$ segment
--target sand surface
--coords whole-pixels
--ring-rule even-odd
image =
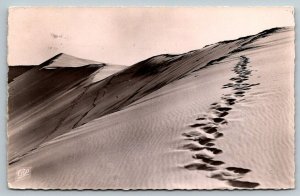
[[[294,32],[292,28],[284,28],[270,30],[253,36],[222,42],[180,55],[160,55],[148,59],[95,81],[95,74],[101,72],[101,68],[93,66],[73,69],[63,68],[49,71],[41,76],[44,82],[33,83],[31,90],[22,90],[20,83],[25,82],[30,83],[33,73],[36,81],[42,66],[32,69],[17,77],[10,84],[10,109],[8,125],[9,152],[8,183],[11,188],[56,189],[240,189],[253,188],[258,189],[285,189],[294,187],[294,54]],[[30,168],[30,174],[20,179],[17,175],[21,168]],[[57,82],[48,86],[55,76]],[[38,92],[37,87],[43,88]],[[68,80],[61,80],[67,76]]]

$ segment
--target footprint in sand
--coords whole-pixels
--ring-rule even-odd
[[[199,151],[204,149],[204,148],[196,144],[192,143],[188,144],[187,144],[183,146],[183,149],[188,149],[192,151]]]
[[[195,159],[199,159],[201,160],[205,163],[215,166],[224,164],[224,163],[223,161],[213,160],[213,158],[206,155],[198,154],[197,154],[192,157]]]
[[[244,181],[236,180],[228,180],[228,184],[234,187],[241,188],[254,188],[260,185],[258,184],[260,183],[252,182]]]
[[[199,170],[212,171],[216,170],[216,168],[208,165],[207,164],[197,163],[193,163],[185,166],[183,167],[189,170]]]

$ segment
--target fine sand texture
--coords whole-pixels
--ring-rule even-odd
[[[10,68],[8,110],[8,184],[10,188],[19,189],[191,189],[289,189],[294,188],[294,56],[294,29],[290,27],[269,29],[258,34],[209,45],[201,49],[177,55],[165,54],[155,56],[130,66],[112,65],[81,59],[65,54],[60,54],[37,66]]]

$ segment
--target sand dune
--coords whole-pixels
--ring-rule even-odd
[[[57,57],[27,71],[14,79],[9,85],[9,119],[8,124],[9,156],[8,180],[10,188],[75,189],[218,189],[251,188],[259,189],[274,188],[294,188],[294,165],[293,116],[294,112],[293,83],[294,32],[292,28],[274,28],[252,36],[217,43],[204,48],[178,55],[163,54],[147,59],[111,75],[95,80],[95,74],[101,72],[101,66],[85,66],[70,68],[43,69],[49,62],[53,63]],[[22,179],[17,179],[16,172],[22,168],[30,168],[31,174]],[[24,82],[29,88],[22,89]]]
[[[43,67],[46,68],[50,68],[67,67],[80,67],[88,65],[96,65],[101,66],[105,64],[95,61],[84,59],[78,58],[67,54],[59,53],[52,61],[45,66]]]
[[[39,144],[65,132],[70,130],[66,129],[57,130],[63,123],[64,116],[68,115],[68,111],[72,108],[79,96],[83,94],[88,85],[94,82],[95,78],[104,78],[124,68],[122,67],[117,67],[104,64],[89,64],[93,62],[77,58],[73,59],[70,55],[63,54],[59,54],[38,66],[31,66],[25,69],[21,66],[15,66],[11,67],[9,72],[11,81],[9,85],[9,117],[8,128],[13,131],[7,132],[10,138],[9,153],[10,160],[16,160],[25,153],[36,148]],[[68,64],[72,65],[77,67],[68,66]],[[25,89],[23,85],[27,85]]]

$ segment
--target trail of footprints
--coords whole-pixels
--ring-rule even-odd
[[[226,126],[227,122],[226,117],[232,109],[232,106],[237,103],[244,100],[243,98],[246,92],[250,90],[254,86],[259,85],[259,83],[255,84],[249,84],[247,81],[251,75],[251,71],[247,66],[249,59],[244,56],[240,56],[240,61],[235,66],[233,70],[236,75],[235,77],[231,78],[229,83],[225,84],[222,88],[231,88],[234,92],[222,96],[220,101],[212,104],[207,114],[197,118],[195,123],[190,125],[193,130],[182,134],[186,140],[191,142],[183,146],[183,149],[189,150],[195,152],[193,158],[195,162],[185,165],[184,168],[191,170],[202,170],[209,171],[208,177],[217,179],[222,181],[226,181],[230,186],[240,188],[254,188],[260,185],[258,183],[239,180],[245,175],[251,171],[250,169],[235,167],[224,167],[225,163],[222,161],[217,159],[218,154],[223,153],[222,149],[215,147],[215,141],[219,138],[224,136],[221,130],[222,126]]]

